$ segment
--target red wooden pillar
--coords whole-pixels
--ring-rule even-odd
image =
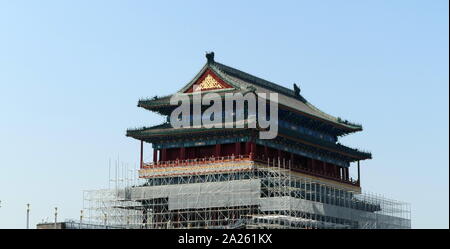
[[[185,160],[185,147],[180,147],[180,154],[179,152],[180,155],[179,156],[180,160]]]
[[[292,153],[290,153],[290,167],[293,168],[294,162],[294,154]]]
[[[153,151],[153,161],[155,164],[158,160],[158,150],[154,148]]]
[[[236,142],[235,145],[235,155],[237,156],[241,154],[241,144],[240,142]]]
[[[141,140],[140,147],[140,167],[142,170],[143,166],[143,140]]]
[[[264,146],[264,154],[266,159],[270,157],[269,156],[268,147],[266,146]]]
[[[348,182],[349,178],[349,169],[347,166],[345,169],[345,180],[347,180]]]
[[[221,144],[216,144],[215,147],[215,157],[220,157],[221,155]]]
[[[251,141],[248,141],[246,144],[246,154],[249,155],[250,159],[253,159],[254,158],[255,148],[255,143]]]
[[[251,151],[251,143],[249,140],[247,143],[246,141],[245,147],[245,151],[246,155],[249,155]]]
[[[161,150],[161,161],[166,161],[167,159],[167,149],[165,148]]]

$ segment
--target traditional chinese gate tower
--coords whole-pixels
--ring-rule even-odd
[[[362,130],[362,127],[324,113],[307,101],[300,93],[300,89],[295,84],[294,91],[214,61],[214,53],[208,53],[207,62],[197,75],[177,93],[192,98],[194,90],[202,89],[202,94],[213,92],[223,96],[227,93],[278,93],[278,136],[273,139],[259,139],[259,128],[216,128],[208,129],[203,127],[173,128],[169,122],[151,127],[128,130],[126,135],[141,141],[141,162],[140,177],[148,180],[145,186],[133,189],[131,197],[144,205],[144,222],[153,228],[184,227],[314,227],[318,228],[331,227],[341,228],[371,226],[381,227],[371,215],[382,212],[382,205],[356,197],[361,193],[360,182],[360,160],[370,159],[372,154],[338,144],[338,137]],[[170,96],[139,100],[138,106],[166,116],[168,121],[171,113],[178,106],[170,105]],[[153,147],[153,162],[143,162],[143,143],[151,143]],[[349,169],[352,162],[356,162],[357,179],[350,178]],[[191,116],[192,120],[200,117]]]

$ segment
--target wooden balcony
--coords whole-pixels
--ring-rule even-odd
[[[160,168],[180,166],[200,165],[204,165],[208,164],[225,162],[240,161],[246,161],[251,160],[250,156],[248,155],[240,155],[236,156],[232,155],[232,156],[213,157],[209,157],[192,159],[180,160],[162,161],[146,163],[144,163],[142,167],[143,169],[154,168]]]
[[[245,155],[213,157],[198,158],[194,159],[178,160],[162,161],[146,163],[143,163],[141,170],[143,172],[153,169],[155,170],[160,169],[169,169],[173,167],[181,168],[191,166],[202,166],[206,167],[213,164],[222,164],[226,163],[235,162],[251,161],[270,166],[274,166],[278,167],[278,158],[267,158],[263,156],[257,157],[251,154]],[[300,164],[296,164],[295,162],[291,164],[287,161],[285,161],[283,168],[288,168],[292,171],[300,173],[307,175],[325,179],[335,181],[341,183],[359,187],[360,185],[359,181],[354,179],[350,177],[347,180],[343,177],[336,174],[330,174],[321,170],[313,170],[304,166]],[[212,171],[219,173],[220,171]],[[192,172],[188,174],[196,174]],[[279,161],[282,162],[282,159]]]

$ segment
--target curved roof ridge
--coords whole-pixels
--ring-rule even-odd
[[[242,76],[248,80],[252,80],[251,84],[252,83],[256,84],[262,87],[271,88],[278,91],[282,93],[298,99],[302,101],[306,101],[303,96],[297,96],[293,90],[275,83],[269,81],[242,71],[218,62],[214,62],[215,65],[217,65],[217,68],[226,73],[229,74],[242,78]]]

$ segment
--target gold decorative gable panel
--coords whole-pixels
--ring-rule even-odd
[[[207,70],[196,82],[195,84],[191,85],[191,86],[186,92],[204,91],[222,89],[228,88],[232,88],[233,87],[226,83],[214,73],[210,70]]]
[[[196,90],[202,90],[221,89],[225,87],[223,86],[210,74],[208,74],[198,86]]]

